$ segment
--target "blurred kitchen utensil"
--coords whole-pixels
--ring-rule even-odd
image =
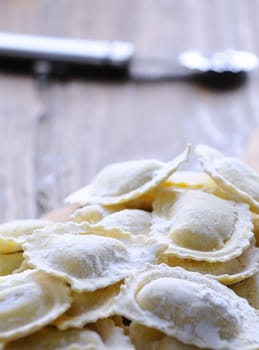
[[[254,54],[244,51],[228,50],[206,54],[196,50],[185,51],[174,58],[167,59],[163,58],[142,58],[137,56],[134,45],[127,42],[119,42],[95,41],[26,35],[7,33],[0,33],[0,67],[1,71],[31,72],[42,78],[64,78],[75,77],[96,79],[129,80],[137,82],[173,81],[182,80],[198,82],[211,87],[220,88],[226,88],[238,85],[246,80],[247,73],[258,67],[258,59]]]

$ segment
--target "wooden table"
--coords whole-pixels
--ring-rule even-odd
[[[38,217],[46,212],[62,205],[63,198],[72,191],[85,184],[104,166],[112,162],[138,158],[154,158],[168,160],[182,150],[187,142],[208,144],[216,147],[227,154],[242,157],[247,144],[259,122],[259,72],[253,72],[247,84],[237,90],[221,93],[213,92],[195,85],[182,82],[163,82],[154,84],[108,83],[84,81],[56,82],[41,87],[33,78],[0,74],[0,221]],[[135,44],[140,56],[158,56],[168,58],[185,49],[192,48],[208,50],[218,50],[229,48],[249,50],[259,55],[259,1],[233,0],[108,0],[54,0],[0,0],[0,31],[110,40],[128,40]]]

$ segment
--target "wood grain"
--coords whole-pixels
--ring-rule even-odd
[[[244,161],[251,167],[255,170],[256,170],[259,175],[259,129],[256,129],[252,134],[247,145],[245,149],[244,156]]]
[[[30,77],[20,77],[4,74],[0,76],[0,221],[21,218],[38,217],[51,210],[63,205],[63,199],[67,194],[84,185],[104,166],[112,162],[129,159],[149,157],[167,160],[182,150],[187,142],[194,144],[205,143],[218,148],[226,154],[241,157],[245,156],[245,148],[259,122],[259,72],[254,72],[245,86],[237,90],[223,93],[212,92],[204,88],[182,82],[166,82],[157,84],[109,83],[83,81],[55,82],[40,85]],[[207,50],[217,50],[226,48],[247,49],[259,54],[259,23],[257,18],[259,1],[231,0],[156,0],[112,0],[108,2],[84,0],[37,0],[0,0],[0,31],[4,31],[86,38],[114,40],[128,40],[136,44],[139,56],[158,56],[168,58],[187,48],[195,48]],[[252,163],[258,165],[256,151]]]

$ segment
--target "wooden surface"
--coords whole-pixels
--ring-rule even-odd
[[[66,83],[52,83],[42,87],[32,78],[0,74],[0,221],[22,218],[39,217],[45,212],[61,206],[64,197],[72,191],[85,184],[104,166],[112,162],[137,158],[156,158],[167,160],[182,150],[187,142],[209,144],[230,155],[244,157],[248,142],[254,156],[246,158],[257,167],[257,136],[253,136],[252,147],[250,140],[259,123],[259,72],[253,72],[247,84],[240,89],[222,93],[213,92],[200,87],[182,82],[166,82],[157,84],[111,83],[73,81]],[[0,31],[6,31],[72,37],[114,40],[127,40],[134,43],[140,56],[151,56],[172,57],[182,50],[190,48],[209,50],[218,50],[229,48],[249,50],[259,55],[259,1],[233,0],[113,0],[54,0],[0,0]]]

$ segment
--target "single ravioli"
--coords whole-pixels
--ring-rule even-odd
[[[98,222],[104,218],[105,216],[109,215],[115,211],[117,211],[100,205],[98,204],[90,204],[92,205],[87,205],[77,209],[70,216],[70,220],[77,223],[86,222],[91,223],[89,224],[94,224]],[[117,206],[114,207],[117,209]]]
[[[251,215],[248,206],[244,203],[238,203],[220,198],[212,194],[207,193],[200,190],[191,190],[175,191],[168,188],[159,191],[153,205],[152,231],[151,235],[168,244],[167,255],[171,254],[183,258],[203,261],[216,262],[221,262],[230,260],[240,255],[250,246],[250,242],[253,238],[252,228],[253,228]]]
[[[80,329],[74,329],[72,328],[65,331],[61,331],[53,327],[46,327],[30,335],[7,344],[3,348],[3,350],[82,350],[119,350],[123,349],[128,350],[134,350],[134,348],[130,341],[129,337],[125,336],[121,328],[115,326],[112,320],[106,319],[107,320],[102,320],[86,328]]]
[[[121,206],[117,206],[109,207],[109,209],[97,204],[92,204],[79,209],[71,216],[71,221],[78,223],[87,223],[91,225],[89,227],[101,229],[120,229],[121,231],[130,233],[134,235],[140,235],[138,234],[147,235],[150,233],[151,225],[151,212],[140,209],[129,209],[121,208]]]
[[[0,254],[0,276],[5,276],[11,274],[17,269],[20,267],[23,262],[23,256],[22,252],[16,252],[18,253],[4,254]]]
[[[153,239],[141,239],[137,236],[135,239],[127,240],[125,244],[120,240],[106,236],[91,234],[72,234],[66,233],[65,235],[52,233],[40,232],[30,236],[24,245],[24,255],[27,260],[29,265],[38,269],[62,278],[70,284],[74,290],[78,292],[87,291],[93,291],[115,283],[121,280],[127,276],[129,272],[144,265],[146,262],[155,263],[162,252],[166,249],[166,245],[158,242]]]
[[[32,333],[43,327],[58,317],[70,307],[71,301],[69,287],[61,280],[44,272],[28,270],[22,273],[9,275],[10,276],[0,277],[0,342],[6,342]]]
[[[135,322],[132,322],[129,328],[129,334],[132,342],[136,350],[151,350],[149,349],[156,350],[196,350],[201,349],[195,346],[185,344],[176,339],[177,338],[170,337],[161,332],[156,329],[150,328]]]
[[[22,250],[21,244],[27,236],[31,234],[34,230],[45,226],[51,224],[51,222],[47,220],[35,219],[27,219],[23,220],[16,220],[7,222],[0,225],[0,253],[4,253],[2,254],[17,252]]]
[[[164,163],[156,160],[140,160],[116,163],[106,167],[99,173],[91,184],[73,193],[64,200],[69,203],[83,205],[94,203],[106,205],[113,205],[128,202],[138,198],[146,194],[157,187],[167,179],[181,164],[187,160],[190,152],[190,146],[188,145],[184,152],[168,163]]]
[[[232,350],[237,349],[249,349],[259,347],[259,319],[254,309],[249,305],[245,299],[239,297],[230,289],[213,279],[195,272],[189,272],[179,267],[171,268],[162,264],[157,266],[148,265],[143,269],[129,276],[122,287],[119,296],[115,298],[115,310],[118,314],[147,327],[154,328],[171,337],[175,338],[183,343],[213,350],[224,349]]]
[[[99,319],[103,319],[113,315],[113,308],[114,298],[119,292],[121,283],[108,286],[108,287],[91,292],[85,292],[79,293],[72,291],[72,294],[71,294],[73,301],[70,308],[53,323],[55,325],[61,330],[64,330],[70,328],[81,328],[89,323],[98,321]]]
[[[134,235],[146,235],[146,236],[150,233],[151,229],[151,213],[143,210],[137,209],[124,209],[109,215],[102,219],[98,224],[98,225],[102,226],[107,229],[118,228],[123,231],[128,232]]]
[[[250,244],[252,245],[239,256],[233,259],[223,262],[216,262],[212,263],[207,261],[197,261],[189,259],[183,259],[172,255],[162,254],[159,260],[160,263],[165,263],[172,267],[180,266],[189,271],[198,272],[205,274],[209,274],[223,284],[228,285],[236,283],[244,280],[256,274],[259,269],[259,249],[254,246],[254,244]]]
[[[218,151],[205,145],[199,145],[194,149],[200,162],[204,169],[218,185],[231,199],[246,202],[254,212],[259,213],[259,177],[257,173],[240,160],[230,157],[226,157]]]
[[[244,298],[248,301],[251,306],[258,310],[258,317],[259,315],[259,269],[256,274],[249,278],[243,281],[238,283],[231,286],[231,289],[235,291],[239,296]]]
[[[85,222],[80,224],[85,227],[87,231],[93,231],[102,233],[107,231],[110,236],[119,238],[124,236],[128,237],[141,235],[148,236],[151,230],[151,213],[138,209],[124,209],[106,216],[98,222],[94,224],[89,224]]]

